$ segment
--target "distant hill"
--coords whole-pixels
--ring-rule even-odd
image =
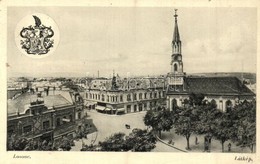
[[[188,76],[193,76],[197,77],[195,76],[210,77],[221,77],[230,76],[239,78],[241,80],[243,79],[241,78],[249,80],[252,83],[250,84],[255,84],[256,82],[256,73],[250,73],[234,72],[221,72],[219,73],[198,73],[188,74]]]

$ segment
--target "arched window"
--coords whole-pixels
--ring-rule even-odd
[[[172,108],[173,110],[176,109],[177,105],[177,101],[178,100],[174,99],[172,101]]]
[[[102,93],[102,101],[106,101],[104,100],[105,98],[103,94]]]
[[[226,100],[226,112],[230,112],[232,108],[232,103],[229,99],[227,102]]]
[[[212,107],[216,108],[217,106],[216,102],[213,98],[210,103],[211,103]]]
[[[174,64],[174,71],[177,71],[177,64]]]

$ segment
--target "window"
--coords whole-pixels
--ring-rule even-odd
[[[70,122],[74,121],[73,120],[73,119],[72,115],[69,115]]]
[[[50,121],[44,121],[43,124],[43,129],[48,129],[50,126]]]
[[[222,112],[223,110],[223,101],[221,99],[219,102],[219,108]]]
[[[123,95],[120,95],[120,102],[123,102]]]
[[[102,101],[106,101],[104,100],[105,98],[103,94],[102,93]]]
[[[100,100],[100,95],[98,95],[98,100]]]
[[[141,101],[142,97],[142,93],[139,93],[139,98]]]
[[[56,121],[56,125],[59,126],[61,125],[60,118],[57,118]]]
[[[88,93],[86,93],[86,99],[88,99]]]
[[[131,101],[131,95],[129,93],[127,96],[127,101]]]
[[[81,119],[81,112],[78,112],[78,119]]]
[[[137,95],[138,94],[134,93],[134,98],[132,99],[137,100]]]
[[[144,99],[148,98],[147,97],[147,93],[144,93]]]
[[[154,96],[154,98],[157,98],[157,93],[155,91]]]
[[[152,98],[152,91],[150,94],[150,98]]]
[[[174,71],[177,71],[177,64],[174,64]]]
[[[107,94],[107,102],[109,102],[109,96]]]
[[[23,127],[23,131],[24,133],[28,133],[28,132],[32,131],[32,126],[30,125]]]

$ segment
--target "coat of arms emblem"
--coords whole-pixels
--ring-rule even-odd
[[[49,27],[43,25],[39,17],[33,15],[33,17],[35,21],[35,26],[31,25],[27,27],[23,27],[23,28],[20,32],[20,36],[23,38],[20,43],[21,44],[21,48],[24,49],[27,54],[38,55],[47,54],[53,46],[54,42],[54,39],[51,38],[54,36],[54,32],[51,26]]]

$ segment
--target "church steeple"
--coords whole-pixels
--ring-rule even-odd
[[[177,13],[177,9],[175,9],[175,16],[174,14],[175,19],[175,23],[173,36],[172,45],[172,59],[171,63],[172,67],[172,72],[175,73],[181,73],[183,72],[183,68],[182,57],[181,50],[182,46],[181,42],[180,37],[178,26],[177,17],[178,17]]]
[[[175,23],[173,36],[172,45],[172,54],[181,54],[181,43],[179,31],[178,26],[177,17],[178,17],[177,13],[177,9],[175,9],[175,16],[174,14],[175,19]]]
[[[177,13],[177,9],[175,9],[174,20],[174,28],[172,44],[171,64],[171,71],[169,75],[169,84],[176,85],[182,85],[183,83],[183,79],[185,75],[185,74],[183,71],[182,53],[182,43],[181,43],[179,31],[178,26],[178,22],[177,17],[178,17]]]

